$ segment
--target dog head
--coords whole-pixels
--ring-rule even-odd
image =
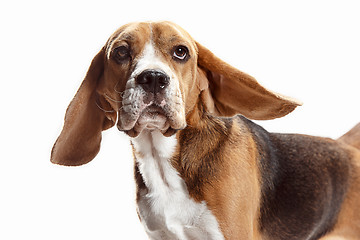
[[[192,39],[190,35],[177,25],[169,22],[147,22],[145,23],[131,23],[120,28],[110,37],[106,44],[93,60],[87,74],[74,98],[67,109],[63,130],[54,145],[52,152],[51,161],[58,164],[67,165],[79,165],[87,163],[95,157],[100,148],[101,132],[117,124],[118,129],[125,132],[131,137],[135,137],[145,129],[159,129],[166,137],[187,126],[187,117],[200,101],[208,113],[218,116],[232,116],[236,114],[242,114],[251,119],[271,119],[284,116],[295,109],[300,103],[292,99],[270,91],[261,86],[254,78],[236,69],[219,59],[207,49]]]

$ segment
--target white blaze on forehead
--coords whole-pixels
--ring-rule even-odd
[[[136,65],[135,69],[132,74],[131,77],[135,77],[142,73],[145,70],[153,69],[154,70],[161,70],[167,74],[170,78],[171,78],[175,77],[169,66],[166,62],[163,61],[156,51],[153,41],[150,40],[145,46]]]

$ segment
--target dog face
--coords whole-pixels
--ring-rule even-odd
[[[236,114],[242,114],[251,119],[271,119],[284,116],[295,109],[300,103],[292,99],[270,91],[261,86],[254,78],[225,63],[200,44],[191,38],[189,34],[175,24],[168,22],[148,22],[144,23],[131,23],[120,28],[112,35],[99,53],[94,57],[87,74],[77,93],[67,109],[63,130],[54,145],[52,152],[51,161],[58,164],[67,165],[80,165],[88,162],[94,158],[99,150],[102,131],[111,127],[117,122],[118,129],[125,132],[131,137],[135,137],[145,129],[158,130],[165,136],[169,136],[186,127],[192,121],[190,113],[202,106],[201,111],[218,116],[232,116]]]
[[[197,59],[197,48],[195,43],[187,33],[179,27],[170,23],[138,23],[125,26],[117,31],[108,41],[106,50],[107,72],[107,79],[120,79],[116,91],[120,93],[119,119],[117,125],[119,129],[134,137],[138,135],[143,129],[159,129],[164,135],[171,135],[176,130],[186,128],[186,114],[194,103],[195,98],[188,100],[191,91],[199,93],[196,75]]]

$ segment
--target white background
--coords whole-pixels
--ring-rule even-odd
[[[0,88],[1,120],[0,129],[0,239],[147,239],[136,216],[133,174],[133,163],[128,138],[114,128],[103,133],[102,149],[96,158],[85,166],[74,168],[50,165],[50,151],[62,127],[65,110],[80,84],[93,57],[103,45],[112,32],[125,23],[146,20],[171,20],[182,26],[197,40],[227,62],[252,75],[267,88],[301,100],[305,104],[283,119],[261,122],[260,124],[270,131],[303,133],[337,138],[360,121],[360,70],[360,8],[356,1],[247,1],[145,1],[40,1],[1,1],[0,6]]]

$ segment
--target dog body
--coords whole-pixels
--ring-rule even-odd
[[[64,165],[80,165],[91,161],[100,149],[101,131],[114,126],[117,120],[117,128],[130,136],[135,160],[135,175],[137,186],[138,213],[148,235],[152,239],[360,239],[360,147],[358,140],[360,129],[356,127],[337,141],[309,136],[269,133],[248,119],[271,119],[284,116],[301,104],[295,100],[270,91],[259,85],[255,79],[223,62],[194,40],[177,25],[167,22],[149,22],[127,24],[115,32],[94,59],[86,77],[67,111],[63,130],[55,144],[52,153],[52,162]]]

